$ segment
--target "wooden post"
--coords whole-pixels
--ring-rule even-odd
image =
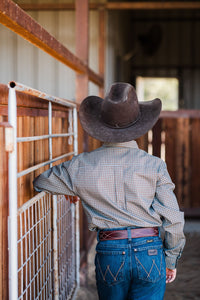
[[[89,40],[89,17],[88,4],[88,0],[76,0],[76,50],[76,54],[87,66],[88,62],[88,58]],[[83,99],[85,97],[88,95],[88,75],[86,74],[77,74],[76,77],[76,101],[80,103]]]
[[[87,66],[88,62],[89,42],[89,0],[76,0],[75,2],[76,12],[75,10],[76,18],[76,54]],[[88,74],[83,74],[77,73],[76,78],[76,101],[80,103],[88,94]],[[88,225],[86,216],[83,212],[81,205],[80,206],[80,227],[81,249],[80,250],[86,253],[87,249],[87,243],[89,236]],[[78,136],[83,135],[83,144],[82,151],[88,151],[89,144],[88,140],[88,136],[79,126],[80,131]],[[82,258],[85,262],[86,257]]]
[[[161,157],[161,142],[162,144],[161,137],[162,125],[162,121],[160,118],[155,125],[152,130],[153,134],[152,144],[153,150],[153,155],[158,156],[156,157]]]
[[[103,7],[99,9],[99,75],[103,78],[104,78],[105,68],[105,29],[106,31],[105,24],[105,10]],[[104,85],[99,87],[99,96],[102,97],[104,96]]]

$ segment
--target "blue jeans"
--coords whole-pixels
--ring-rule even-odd
[[[134,300],[138,299],[142,300],[163,300],[165,291],[166,271],[165,258],[162,241],[160,237],[143,237],[140,238],[116,240],[98,241],[96,248],[95,264],[96,268],[96,281],[99,298],[101,300]]]

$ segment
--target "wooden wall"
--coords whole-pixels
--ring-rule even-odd
[[[191,217],[200,217],[200,200],[199,196],[200,192],[200,146],[199,134],[200,130],[200,110],[180,110],[175,112],[163,112],[159,120],[153,128],[153,136],[152,140],[147,134],[139,139],[138,143],[141,148],[147,151],[151,149],[153,155],[160,157],[165,160],[171,178],[175,185],[175,192],[180,208],[184,211],[186,216]]]

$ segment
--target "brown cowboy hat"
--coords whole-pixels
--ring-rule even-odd
[[[79,115],[80,121],[84,130],[91,136],[103,142],[124,142],[136,139],[144,134],[155,125],[161,110],[161,100],[157,98],[151,101],[138,102],[137,96],[134,87],[128,83],[113,83],[104,100],[97,96],[89,96],[83,100],[80,106]]]

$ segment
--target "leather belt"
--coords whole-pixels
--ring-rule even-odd
[[[109,231],[100,231],[99,234],[99,240],[102,241],[108,240],[127,239],[128,237],[128,230],[111,230]],[[147,228],[138,228],[132,229],[130,230],[131,234],[131,238],[136,238],[153,236],[157,236],[159,235],[159,231],[157,227],[151,227]]]

